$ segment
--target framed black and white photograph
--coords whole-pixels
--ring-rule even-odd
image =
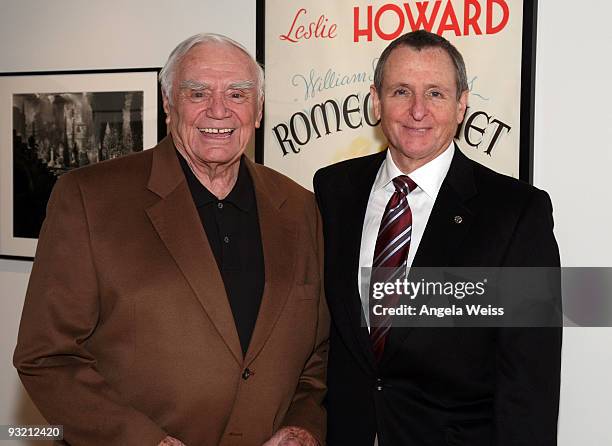
[[[38,235],[45,216],[46,206],[52,189],[58,178],[71,170],[137,152],[154,146],[158,140],[158,132],[165,135],[165,127],[159,111],[161,104],[158,85],[158,67],[149,69],[28,73],[6,73],[0,75],[0,209],[0,256],[33,258],[35,252]]]

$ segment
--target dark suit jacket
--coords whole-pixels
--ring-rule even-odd
[[[318,213],[312,194],[280,174],[245,159],[255,187],[265,266],[265,288],[256,325],[244,358],[223,283],[170,137],[151,150],[62,175],[51,197],[30,280],[14,360],[29,395],[50,423],[64,425],[66,441],[74,445],[155,445],[168,433],[189,445],[262,445],[281,425],[302,425],[320,439],[325,437],[324,393],[329,321],[322,289],[322,243]]]
[[[367,329],[360,324],[362,311],[357,282],[361,233],[369,195],[377,172],[385,156],[385,152],[339,163],[318,171],[313,182],[323,220],[325,247],[325,288],[332,320],[328,374],[328,444],[332,446],[350,445],[371,446],[377,431],[380,446],[431,446],[454,445],[487,446],[556,445],[560,366],[561,328],[391,328],[381,365],[375,365]],[[496,173],[470,160],[457,149],[436,201],[412,266],[559,266],[558,250],[553,234],[552,208],[547,194],[527,184]],[[454,223],[457,215],[462,216],[462,224]]]

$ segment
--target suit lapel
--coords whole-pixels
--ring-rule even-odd
[[[412,265],[414,267],[441,267],[454,266],[454,261],[458,248],[468,232],[473,220],[473,212],[467,204],[468,200],[474,196],[477,192],[474,180],[473,164],[455,145],[455,152],[447,175],[442,184]],[[393,328],[390,332],[391,341],[385,350],[381,366],[395,355],[411,332],[412,328]]]
[[[257,356],[270,336],[292,290],[296,252],[295,251],[297,233],[295,229],[296,223],[293,216],[283,212],[282,207],[287,198],[286,192],[278,185],[274,183],[272,178],[263,171],[264,167],[256,165],[247,159],[243,158],[252,177],[255,190],[263,250],[265,273],[265,285],[261,303],[254,331],[246,354],[245,365],[249,365]]]
[[[476,194],[472,162],[455,147],[455,153],[448,174],[443,182],[430,216],[413,263],[415,267],[451,266],[453,255],[467,233],[472,222],[473,212],[465,203]]]
[[[232,313],[230,308],[222,278],[204,231],[185,178],[175,153],[171,137],[166,137],[154,150],[153,158],[148,188],[159,196],[159,200],[149,207],[146,211],[155,229],[191,287],[200,303],[238,363],[242,364],[242,352]]]
[[[341,282],[343,286],[350,285],[349,291],[341,294],[347,297],[343,299],[343,307],[349,321],[350,330],[346,332],[344,338],[356,340],[348,343],[355,356],[366,370],[374,368],[375,361],[367,327],[365,326],[363,308],[357,281],[362,233],[369,196],[378,171],[386,155],[386,151],[364,158],[360,163],[347,172],[347,188],[342,192],[346,197],[346,207],[341,211],[344,217],[341,232],[344,239],[341,245],[347,248],[346,260],[342,261],[343,271]],[[338,330],[343,331],[340,325]]]

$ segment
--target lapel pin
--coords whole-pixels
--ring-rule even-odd
[[[460,216],[458,215],[454,217],[454,222],[457,224],[461,224],[463,222],[463,218]]]

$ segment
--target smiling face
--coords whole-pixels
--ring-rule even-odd
[[[402,46],[393,50],[386,61],[380,93],[372,86],[371,91],[375,116],[381,120],[381,128],[387,139],[392,158],[398,167],[405,173],[409,173],[434,159],[446,149],[452,140],[458,125],[462,120],[466,109],[468,91],[463,92],[458,101],[454,66],[450,57],[445,51],[439,48],[425,48],[419,51],[406,46]]]
[[[170,131],[177,149],[195,165],[207,168],[233,165],[240,158],[253,134],[255,128],[259,127],[262,111],[262,100],[257,93],[257,72],[249,56],[239,49],[230,45],[208,42],[196,45],[187,52],[178,65],[173,77],[172,102],[164,95],[163,102]]]

